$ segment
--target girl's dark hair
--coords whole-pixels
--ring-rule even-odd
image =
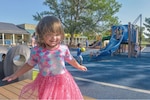
[[[61,35],[61,42],[64,38],[64,30],[62,25],[59,19],[54,16],[45,16],[47,17],[43,17],[37,25],[36,27],[36,31],[38,38],[37,37],[37,42],[39,46],[46,47],[46,46],[43,39],[44,34],[48,33],[55,34],[56,33]]]

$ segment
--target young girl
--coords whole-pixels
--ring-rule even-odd
[[[77,62],[72,56],[67,46],[61,44],[62,39],[63,41],[64,35],[64,31],[60,21],[56,17],[52,16],[46,16],[39,22],[36,28],[36,30],[38,37],[38,46],[35,47],[31,49],[31,56],[27,63],[12,75],[5,78],[3,80],[11,81],[15,79],[26,72],[30,70],[36,65],[38,64],[39,68],[39,74],[38,74],[36,79],[31,83],[25,86],[22,90],[19,98],[22,99],[32,99],[53,100],[51,99],[60,100],[80,100],[84,99],[78,87],[70,73],[67,70],[65,66],[65,61],[67,62],[76,68],[82,71],[87,71],[86,67],[79,64]]]

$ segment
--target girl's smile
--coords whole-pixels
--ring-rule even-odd
[[[60,44],[61,39],[61,35],[56,33],[50,34],[52,33],[48,33],[44,35],[44,41],[46,45],[47,50],[48,49],[52,49],[58,46],[58,44]]]

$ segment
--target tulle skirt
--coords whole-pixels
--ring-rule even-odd
[[[25,99],[30,100],[34,99],[39,100],[83,100],[83,97],[79,89],[79,87],[78,87],[70,73],[66,70],[67,71],[63,74],[61,74],[53,76],[43,76],[39,73],[37,76],[37,77],[33,82],[28,84],[29,85],[24,86],[20,94],[19,99]]]

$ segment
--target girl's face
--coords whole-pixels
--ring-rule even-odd
[[[58,44],[59,45],[61,41],[61,34],[56,33],[52,34],[50,33],[46,33],[44,36],[44,43],[46,44],[46,48],[50,49],[55,48],[57,48]]]

